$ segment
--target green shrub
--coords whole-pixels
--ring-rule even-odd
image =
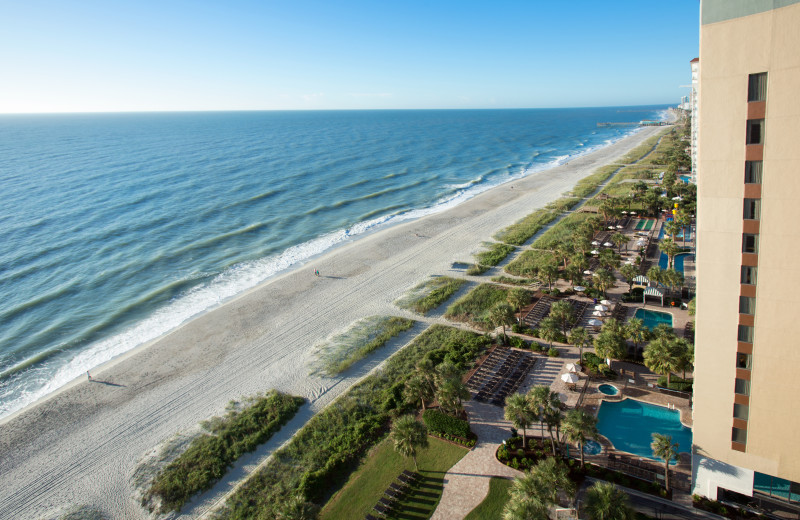
[[[507,460],[509,457],[509,453],[507,448],[505,445],[501,445],[497,452],[497,458],[502,461]]]
[[[491,268],[485,265],[479,264],[471,264],[466,271],[466,274],[472,276],[478,276],[483,274]]]
[[[475,255],[478,263],[484,266],[496,266],[501,262],[516,249],[514,246],[503,243],[495,243],[490,245],[488,250],[479,253]]]
[[[505,302],[507,298],[507,289],[493,284],[480,284],[467,294],[449,306],[445,314],[445,318],[455,321],[466,322],[485,330],[491,328],[486,322],[486,315],[497,303]]]
[[[521,349],[526,349],[527,345],[525,341],[521,338],[514,336],[510,336],[509,339],[510,345],[513,347]]]
[[[421,314],[425,314],[442,304],[463,286],[466,282],[466,280],[443,276],[438,277],[434,277],[416,286],[405,296],[396,302],[402,308],[410,309]]]
[[[547,352],[548,356],[551,357],[559,357],[560,353],[559,350],[554,347],[551,347]]]
[[[148,503],[156,496],[161,499],[161,512],[178,511],[190,497],[209,488],[224,475],[230,465],[243,454],[252,451],[259,445],[267,441],[284,424],[292,417],[306,400],[271,390],[268,394],[246,400],[246,407],[241,410],[232,410],[224,417],[210,421],[212,435],[206,434],[193,441],[185,452],[158,473],[143,499],[143,503]]]
[[[657,382],[658,386],[678,391],[687,392],[693,392],[693,379],[683,379],[675,377],[671,378],[671,384],[667,386],[667,376],[660,376]]]
[[[430,431],[439,432],[467,439],[471,432],[467,421],[445,414],[437,410],[429,409],[424,412],[422,417],[424,422]]]

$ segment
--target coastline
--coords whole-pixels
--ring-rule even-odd
[[[490,189],[447,210],[397,224],[340,245],[297,268],[277,276],[205,312],[163,336],[139,346],[95,369],[93,385],[79,379],[0,421],[1,479],[7,496],[0,499],[1,514],[31,519],[45,515],[59,504],[96,505],[115,517],[140,518],[145,516],[132,496],[129,478],[138,460],[158,443],[222,411],[230,400],[273,388],[307,397],[316,412],[364,373],[335,378],[309,377],[305,366],[314,342],[346,328],[358,318],[376,314],[392,314],[421,319],[392,305],[410,287],[432,275],[448,273],[453,262],[468,260],[494,233],[558,197],[603,164],[610,163],[662,128],[645,128],[610,145],[546,171],[550,174],[537,173]],[[320,279],[312,275],[314,267],[321,271]]]

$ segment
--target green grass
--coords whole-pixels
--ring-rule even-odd
[[[615,172],[621,168],[621,165],[617,164],[611,164],[599,168],[591,175],[580,180],[573,189],[572,193],[575,197],[584,198],[593,192],[601,183],[605,181]]]
[[[483,274],[488,271],[491,267],[486,265],[478,264],[472,264],[466,269],[466,274],[470,276],[478,276]]]
[[[386,344],[389,340],[412,327],[416,322],[406,318],[390,316],[373,316],[358,321],[345,332],[334,337],[318,347],[317,354],[321,371],[327,375],[332,376],[343,372],[355,363]]]
[[[518,222],[502,230],[495,235],[494,238],[505,243],[515,245],[521,245],[526,242],[549,223],[558,217],[559,213],[547,208],[542,208],[527,216]]]
[[[341,491],[334,496],[323,509],[320,515],[320,520],[359,519],[371,512],[373,507],[383,495],[383,493],[404,469],[415,471],[414,464],[410,458],[403,457],[395,451],[392,442],[388,439],[380,443],[366,461],[350,478]],[[420,451],[417,457],[421,478],[419,483],[411,488],[410,492],[399,501],[398,510],[402,511],[402,515],[390,515],[389,518],[404,518],[425,519],[430,518],[437,506],[442,494],[444,474],[469,451],[429,436],[429,448]]]
[[[412,310],[423,315],[439,306],[447,300],[465,284],[466,280],[443,276],[438,276],[430,279],[416,286],[407,294],[402,298],[396,302],[399,307]]]
[[[479,253],[475,255],[478,263],[484,266],[496,266],[501,262],[516,249],[514,246],[502,243],[494,243],[488,246],[488,250]]]
[[[149,503],[157,496],[161,501],[160,512],[178,511],[194,495],[208,489],[225,474],[228,468],[242,455],[253,450],[271,438],[293,415],[306,400],[272,390],[265,395],[246,399],[244,409],[231,408],[226,416],[214,418],[205,425],[211,433],[200,436],[191,443],[185,452],[159,472],[143,498],[143,504]]]
[[[507,289],[493,284],[481,284],[448,307],[444,317],[453,321],[465,322],[487,331],[489,327],[485,321],[486,315],[491,308],[499,302],[505,302],[507,298]]]
[[[492,477],[489,486],[489,491],[485,499],[465,517],[465,520],[501,520],[503,509],[509,498],[509,490],[512,485],[512,480],[498,477]]]
[[[526,286],[531,285],[537,282],[537,280],[530,278],[514,278],[500,275],[502,276],[491,277],[491,281],[498,283],[510,285],[515,285]]]

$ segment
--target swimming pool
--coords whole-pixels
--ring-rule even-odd
[[[606,395],[613,396],[618,394],[619,390],[613,385],[607,384],[605,383],[598,386],[598,391]]]
[[[677,271],[683,273],[684,271],[684,262],[687,256],[688,256],[692,253],[683,253],[675,256],[673,260],[673,268]],[[669,264],[668,263],[668,256],[662,252],[659,261],[659,267],[662,269],[667,269]]]
[[[609,401],[603,401],[598,412],[598,431],[610,441],[616,449],[622,451],[653,460],[661,460],[653,457],[651,446],[653,432],[671,436],[673,443],[678,442],[678,452],[691,452],[692,430],[681,424],[679,411],[675,410],[670,410],[664,407],[629,399],[625,399],[617,402]]]
[[[602,452],[602,445],[596,441],[592,440],[587,440],[584,444],[583,448],[583,452],[588,455],[596,455]]]
[[[673,325],[673,318],[670,313],[655,311],[640,308],[635,311],[634,317],[643,320],[643,325],[652,331],[658,324],[664,323],[672,327]]]

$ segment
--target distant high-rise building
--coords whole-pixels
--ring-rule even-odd
[[[800,231],[800,0],[701,0],[701,7],[697,179],[698,184],[696,354],[693,425],[693,492],[713,499],[752,500],[753,496],[774,507],[800,513],[800,339],[793,328],[800,315]]]
[[[698,94],[699,84],[699,57],[690,61],[691,73],[691,85],[690,102],[689,100],[691,115],[691,172],[694,179],[696,182],[697,168],[697,146],[698,124],[698,106],[699,98]]]

